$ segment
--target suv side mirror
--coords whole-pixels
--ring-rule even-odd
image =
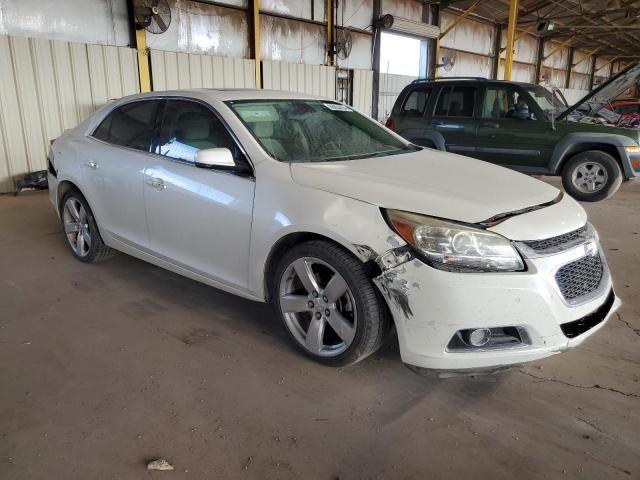
[[[210,148],[198,151],[195,158],[195,166],[202,168],[216,168],[214,167],[232,168],[236,167],[232,153],[228,148]]]

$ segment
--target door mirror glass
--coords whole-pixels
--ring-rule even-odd
[[[232,153],[228,148],[210,148],[208,149],[204,149],[197,152],[195,158],[195,166],[203,168],[214,168],[216,167],[231,168],[235,167],[235,164]]]

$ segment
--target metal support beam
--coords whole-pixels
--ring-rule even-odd
[[[593,90],[594,86],[595,76],[597,57],[596,55],[592,55],[591,58],[589,85],[589,90]]]
[[[542,68],[544,52],[544,38],[539,36],[537,44],[537,48],[535,68],[535,77],[534,81],[536,84],[540,83],[541,79]]]
[[[151,92],[151,81],[150,70],[149,53],[146,41],[146,32],[143,28],[136,30],[136,44],[138,67],[140,90],[142,92]]]
[[[260,28],[260,0],[249,0],[248,10],[249,16],[249,26],[250,48],[250,56],[255,62],[255,82],[256,88],[261,89],[262,87],[261,64],[261,51]]]
[[[380,24],[381,8],[382,0],[373,0],[372,30],[373,34],[372,49],[373,49],[372,60],[373,79],[372,80],[372,109],[371,114],[372,118],[377,120],[378,116],[379,93],[380,87],[380,60],[381,38],[382,29]]]
[[[327,14],[327,65],[332,66],[334,63],[334,41],[333,37],[334,23],[334,4],[333,0],[326,0]]]
[[[504,80],[511,80],[512,73],[515,39],[515,35],[517,24],[519,0],[510,0],[509,11],[507,34],[505,67],[504,72]]]
[[[577,62],[573,63],[573,67],[575,67],[585,61],[592,58],[593,55],[599,51],[602,47],[598,47],[588,52],[587,51],[586,55],[579,60]]]
[[[492,52],[493,52],[492,61],[492,71],[491,78],[497,80],[499,72],[501,50],[500,46],[501,44],[502,26],[496,23],[494,31],[494,40]]]
[[[596,72],[608,66],[610,66],[612,67],[613,62],[617,60],[621,56],[616,56],[612,58],[606,63],[594,70]]]
[[[427,71],[428,77],[435,78],[437,77],[437,65],[439,61],[439,39],[429,40],[429,65]],[[436,4],[429,5],[430,12],[430,24],[438,26],[440,25],[440,6]]]
[[[566,73],[565,78],[565,88],[571,88],[571,82],[573,67],[573,62],[575,49],[572,47],[569,48],[568,56]]]

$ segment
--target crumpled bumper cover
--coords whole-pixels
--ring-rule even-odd
[[[612,291],[611,279],[607,272],[597,296],[578,306],[570,306],[564,301],[553,280],[553,274],[560,264],[570,260],[575,252],[527,261],[528,271],[509,273],[456,273],[437,270],[414,258],[386,270],[373,280],[387,302],[394,318],[403,362],[418,367],[455,372],[491,369],[540,359],[577,346],[602,327],[620,305],[620,300],[616,297],[604,320],[571,340],[562,332],[561,325],[587,316],[603,305]],[[447,351],[447,344],[458,330],[472,328],[495,328],[515,325],[525,328],[529,337],[529,344],[496,350]]]

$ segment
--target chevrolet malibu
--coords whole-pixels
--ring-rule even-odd
[[[78,260],[89,263],[105,260],[120,251],[198,281],[252,300],[272,303],[292,341],[304,354],[323,364],[337,366],[355,363],[376,351],[393,330],[397,332],[402,360],[411,366],[437,370],[441,375],[497,370],[513,364],[539,359],[575,347],[603,326],[619,305],[596,232],[579,204],[550,185],[510,170],[457,155],[418,147],[342,103],[298,94],[265,91],[201,89],[136,95],[111,102],[73,130],[67,131],[52,144],[49,156],[50,199],[61,220],[70,251]]]

